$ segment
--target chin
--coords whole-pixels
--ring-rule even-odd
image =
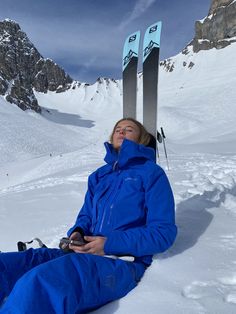
[[[123,139],[122,142],[121,142],[114,144],[113,142],[113,145],[114,149],[119,150],[123,142]]]

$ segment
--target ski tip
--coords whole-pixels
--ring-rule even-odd
[[[124,72],[124,70],[127,66],[132,58],[134,57],[138,58],[139,51],[140,35],[140,31],[137,31],[131,34],[126,38],[123,50],[122,68]]]
[[[160,30],[162,26],[162,21],[158,21],[154,23],[147,27],[146,32],[147,33],[151,33],[149,34],[156,32],[157,30],[161,31]]]
[[[139,30],[135,32],[128,35],[126,39],[125,43],[129,43],[129,44],[140,39],[140,32]]]
[[[147,28],[144,36],[143,47],[143,62],[145,61],[147,57],[154,48],[160,48],[160,40],[162,24],[162,21],[159,21],[151,25]]]

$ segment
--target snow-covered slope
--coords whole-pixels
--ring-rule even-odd
[[[153,263],[136,289],[127,296],[98,310],[97,314],[114,313],[125,314],[130,313],[171,314],[192,314],[206,313],[215,314],[234,314],[236,309],[236,234],[235,230],[236,220],[236,128],[234,120],[236,115],[235,99],[236,67],[235,57],[236,43],[224,49],[177,55],[169,60],[174,66],[173,72],[167,72],[162,67],[160,72],[159,105],[159,123],[165,130],[169,155],[170,169],[167,173],[173,187],[176,203],[176,214],[179,231],[178,237],[174,245],[168,252],[156,256]],[[37,99],[44,108],[41,116],[31,111],[24,112],[0,98],[0,227],[1,233],[0,250],[5,251],[15,250],[17,240],[27,241],[36,236],[40,237],[49,247],[55,247],[75,220],[78,211],[82,204],[89,174],[103,163],[104,150],[102,144],[109,136],[113,123],[122,116],[121,95],[121,83],[103,79],[90,86],[83,84],[62,93],[37,93]],[[141,118],[142,77],[140,73],[139,86],[139,104],[138,117]],[[166,170],[166,163],[161,148],[161,164]]]
[[[13,161],[36,157],[47,154],[59,154],[61,153],[75,150],[89,144],[86,139],[86,135],[90,128],[94,125],[94,121],[90,120],[85,120],[74,114],[59,113],[55,111],[51,113],[44,111],[42,116],[32,111],[24,112],[16,106],[5,102],[4,98],[0,98],[0,135],[1,133],[0,146],[1,153],[0,156],[0,164]],[[51,119],[55,122],[50,121]]]
[[[201,51],[196,54],[192,52],[190,47],[187,55],[181,53],[167,61],[173,68],[173,72],[167,72],[164,66],[160,67],[159,88],[159,114],[158,119],[159,125],[164,127],[170,149],[177,152],[183,150],[192,151],[225,152],[236,152],[236,126],[235,122],[236,110],[234,99],[236,99],[236,64],[234,57],[236,53],[236,43],[220,50],[213,49],[208,51]],[[1,139],[0,143],[1,151],[0,162],[24,159],[28,156],[36,156],[44,154],[58,154],[64,151],[73,151],[87,144],[87,134],[93,134],[92,142],[100,144],[108,138],[112,126],[116,120],[122,117],[122,82],[106,79],[101,79],[92,85],[74,83],[69,90],[63,93],[50,92],[46,93],[35,93],[40,105],[45,108],[41,116],[31,112],[23,112],[13,105],[5,103],[4,99],[0,97],[0,125]],[[142,76],[140,73],[138,87],[138,119],[142,121]]]
[[[152,265],[147,271],[137,288],[122,299],[114,302],[96,311],[97,314],[117,313],[122,314],[132,313],[169,314],[175,309],[175,314],[197,314],[201,313],[220,314],[235,314],[236,298],[236,234],[235,230],[236,218],[236,156],[226,155],[199,154],[170,154],[171,171],[167,172],[173,188],[176,201],[176,218],[179,231],[177,239],[174,245],[168,252],[156,256]],[[17,240],[26,241],[38,236],[50,247],[56,247],[63,236],[74,221],[78,211],[82,204],[87,183],[87,176],[102,163],[102,151],[95,145],[92,150],[85,147],[75,152],[52,157],[46,156],[36,159],[31,159],[26,162],[15,162],[1,167],[0,210],[1,250],[6,251],[15,250]]]
[[[235,152],[236,148],[235,142],[236,134],[234,119],[236,115],[236,108],[233,99],[236,99],[236,62],[233,60],[236,53],[236,44],[233,44],[224,49],[218,50],[214,49],[207,51],[201,51],[196,54],[191,51],[191,47],[188,48],[188,54],[180,54],[168,60],[169,66],[173,66],[173,72],[168,72],[164,66],[160,67],[159,88],[159,114],[158,119],[159,125],[164,127],[169,141],[173,144],[173,149],[178,150],[178,145],[182,150],[182,145],[188,144],[188,149],[193,151],[192,144],[198,144],[198,148],[204,151],[208,148],[209,151],[219,152],[218,143],[222,143],[222,152],[227,147],[231,146],[230,150]],[[105,80],[90,86],[81,85],[62,94],[54,94],[52,98],[52,93],[45,94],[37,93],[37,97],[41,105],[49,109],[54,108],[62,112],[70,113],[75,112],[79,114],[84,118],[89,118],[94,120],[98,128],[106,128],[110,129],[116,119],[122,117],[122,108],[121,83],[107,80]],[[140,74],[138,85],[138,119],[142,121],[142,74]]]
[[[236,48],[236,44],[233,44],[221,50],[214,49],[206,51],[201,51],[196,54],[191,52],[191,47],[187,55],[180,54],[170,60],[174,67],[173,72],[163,73],[163,67],[160,77],[160,124],[166,128],[171,139],[179,142],[190,143],[206,143],[228,142],[234,140],[236,135],[235,123],[236,109],[234,100],[236,99],[236,64],[235,60]]]

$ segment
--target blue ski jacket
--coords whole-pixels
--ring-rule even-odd
[[[85,197],[84,205],[79,213],[75,224],[68,232],[69,237],[76,228],[81,228],[86,235],[97,235],[107,237],[104,248],[104,252],[108,255],[130,255],[134,256],[136,262],[143,262],[147,266],[151,264],[153,254],[159,253],[168,249],[173,243],[176,237],[177,231],[175,223],[175,213],[173,193],[166,175],[162,168],[155,163],[155,155],[153,149],[126,139],[124,139],[119,153],[113,148],[112,144],[105,143],[105,147],[107,152],[105,158],[106,165],[102,166],[89,176],[88,185],[88,190]]]

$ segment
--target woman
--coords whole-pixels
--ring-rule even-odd
[[[32,249],[22,252],[0,254],[0,299],[7,298],[0,313],[41,313],[84,313],[97,308],[111,301],[122,297],[135,287],[152,261],[152,255],[167,250],[172,244],[176,236],[176,232],[173,195],[167,178],[164,172],[155,162],[155,153],[153,149],[146,146],[150,140],[150,136],[144,128],[138,121],[129,118],[118,121],[113,130],[109,143],[104,143],[107,151],[105,158],[106,165],[98,169],[90,175],[84,204],[73,227],[67,232],[71,240],[83,240],[85,244],[78,246],[70,244],[68,253],[61,249]],[[134,256],[134,262],[124,260],[123,256]]]

